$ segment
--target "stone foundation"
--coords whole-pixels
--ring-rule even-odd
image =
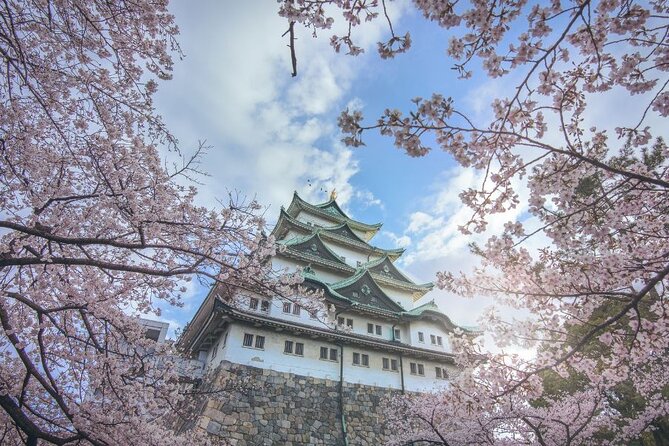
[[[345,445],[341,419],[339,382],[335,381],[301,376],[224,362],[215,371],[208,373],[199,389],[207,396],[201,397],[195,409],[199,416],[186,425],[182,425],[181,429],[197,428],[205,430],[211,435],[225,440],[236,446],[269,445]],[[382,400],[399,391],[375,387],[344,383],[341,393],[348,445],[378,445],[386,443],[389,433],[384,421],[388,410]]]

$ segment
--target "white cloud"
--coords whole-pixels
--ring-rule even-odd
[[[195,146],[198,140],[205,139],[213,147],[203,160],[203,167],[211,176],[204,179],[199,199],[202,204],[211,205],[229,189],[238,189],[275,209],[286,204],[295,189],[309,199],[321,200],[333,188],[337,188],[339,200],[343,205],[355,196],[349,180],[359,169],[351,151],[338,143],[335,117],[344,106],[342,102],[356,76],[364,67],[369,55],[354,58],[335,53],[329,45],[327,32],[313,40],[309,30],[297,27],[298,77],[292,78],[286,37],[281,37],[287,27],[285,19],[278,17],[276,6],[261,2],[208,1],[193,8],[189,1],[171,4],[181,30],[180,40],[187,60],[176,64],[173,80],[161,86],[156,102],[159,111],[185,148]],[[385,22],[379,20],[355,31],[359,42],[372,54],[376,42],[385,32]],[[396,18],[406,7],[406,2],[401,2],[391,10]]]

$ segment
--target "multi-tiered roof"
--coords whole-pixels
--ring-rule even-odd
[[[303,200],[295,192],[292,202],[286,209],[282,208],[272,234],[282,248],[277,255],[302,268],[305,286],[322,291],[326,301],[336,307],[337,312],[355,312],[389,320],[394,324],[402,324],[418,320],[430,320],[440,325],[448,333],[458,328],[437,306],[434,301],[412,308],[407,308],[389,294],[389,289],[410,297],[414,303],[434,287],[432,283],[417,284],[398,269],[394,263],[403,253],[405,249],[385,249],[374,246],[369,243],[383,224],[367,224],[350,218],[339,206],[333,198],[324,203],[313,205]],[[225,297],[214,287],[181,337],[179,344],[187,350],[206,347],[222,329],[222,322],[216,322],[215,313],[257,325],[276,326],[277,330],[303,331],[313,338],[340,339],[348,338],[350,342],[365,345],[369,343],[389,349],[400,351],[410,351],[415,355],[429,357],[452,357],[451,353],[440,353],[394,341],[371,339],[363,335],[316,327],[295,321],[289,321],[230,306]],[[343,247],[360,255],[368,260],[352,266],[330,246]],[[302,211],[316,219],[298,218]],[[329,281],[317,271],[329,271]]]
[[[411,293],[414,302],[434,288],[432,283],[417,284],[398,269],[394,263],[403,253],[405,249],[383,249],[368,243],[383,224],[367,224],[350,218],[339,206],[333,197],[327,202],[315,205],[308,203],[294,193],[293,200],[286,210],[282,207],[279,218],[272,234],[284,248],[281,255],[306,265],[304,269],[305,282],[323,290],[327,300],[341,308],[350,309],[398,320],[398,322],[426,318],[440,321],[449,332],[457,327],[438,308],[433,302],[408,310],[399,305],[384,289],[391,288]],[[344,246],[363,254],[369,261],[352,266],[329,247],[327,243]],[[346,276],[341,280],[333,282],[324,280],[314,271],[316,267]],[[297,218],[302,211],[320,218],[325,224],[315,224]]]

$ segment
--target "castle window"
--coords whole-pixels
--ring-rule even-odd
[[[376,335],[382,335],[382,327],[380,325],[376,325],[375,327],[376,331]]]
[[[329,348],[327,347],[320,347],[320,359],[324,360],[328,360],[337,362],[338,360],[338,350],[334,348],[327,349]]]
[[[374,324],[368,323],[367,326],[367,332],[370,334],[374,334]]]
[[[436,378],[441,379],[448,379],[448,374],[447,369],[439,367],[435,367],[435,370]]]
[[[252,310],[256,310],[258,309],[259,301],[257,298],[250,298],[249,304],[249,308]]]
[[[289,302],[284,302],[283,305],[283,312],[286,313],[291,313],[291,303]]]
[[[394,336],[395,340],[400,340],[401,338],[401,330],[396,328],[395,330],[394,328]]]
[[[244,334],[243,345],[244,347],[260,349],[264,349],[265,337],[260,335],[255,335],[247,333]],[[255,342],[253,341],[255,336]]]
[[[414,375],[424,376],[424,365],[419,363],[412,363],[414,362],[410,363],[410,373]]]
[[[420,332],[419,330],[418,335],[418,342],[424,343],[424,336],[423,332]]]
[[[339,317],[338,320],[338,325],[342,326],[343,327],[345,325],[350,328],[352,329],[353,327],[353,319],[349,318]]]
[[[436,374],[436,378],[442,378],[442,369],[440,367],[436,367],[435,370]]]
[[[391,359],[391,370],[394,371],[398,371],[398,361],[395,359]]]
[[[299,305],[295,304],[294,303],[292,313],[295,315],[300,315],[300,311],[301,307]]]
[[[367,327],[367,333],[370,334],[382,335],[382,326],[380,325],[376,325],[368,322]]]
[[[362,265],[362,262],[359,260],[356,261],[356,266],[359,267]]]
[[[431,343],[431,344],[436,345],[436,339],[435,335],[430,335]]]
[[[443,340],[441,336],[437,336],[437,343],[439,346],[443,346]]]
[[[256,337],[255,344],[255,348],[260,349],[264,349],[265,337],[263,336],[257,335]]]
[[[267,300],[262,300],[261,303],[260,308],[262,312],[269,312],[270,304],[271,303]]]
[[[304,354],[304,344],[299,342],[295,342],[288,340],[286,340],[284,346],[284,353],[287,354],[293,354],[299,356],[303,356]]]
[[[353,365],[355,365],[367,367],[369,366],[369,356],[366,354],[362,354],[355,352],[353,352]]]
[[[382,368],[385,370],[389,370],[390,366],[390,362],[389,358],[384,358],[386,357],[382,358]]]

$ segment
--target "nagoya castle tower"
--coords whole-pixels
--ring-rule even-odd
[[[314,205],[303,200],[295,193],[288,208],[282,208],[272,234],[283,247],[272,260],[273,269],[302,270],[306,287],[323,291],[327,314],[312,314],[294,303],[276,296],[250,295],[240,291],[242,305],[231,306],[214,287],[178,341],[181,348],[205,364],[204,384],[214,390],[225,374],[252,376],[251,393],[240,392],[225,403],[203,402],[204,412],[195,424],[213,434],[239,440],[237,444],[344,444],[356,438],[352,444],[379,444],[384,439],[382,398],[393,392],[431,391],[447,385],[450,376],[457,372],[450,346],[452,333],[457,327],[432,301],[422,305],[414,304],[433,288],[432,283],[416,284],[394,265],[404,249],[382,249],[369,243],[382,224],[368,224],[351,219],[338,205],[334,192],[327,202]],[[275,436],[273,441],[253,443],[265,434]],[[302,421],[290,419],[297,414]]]

